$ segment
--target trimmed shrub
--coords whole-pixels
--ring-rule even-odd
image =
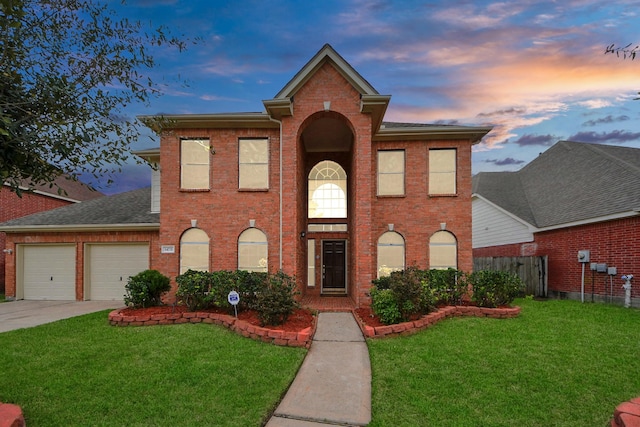
[[[239,271],[219,270],[220,271],[209,272],[211,285],[208,298],[210,306],[225,309],[229,309],[231,313],[234,310],[228,301],[228,296],[229,292],[234,291],[241,293],[241,291],[238,287],[238,283]]]
[[[379,317],[381,322],[387,325],[392,324],[399,323],[402,319],[398,304],[391,289],[378,289],[374,286],[370,292],[372,300],[372,311]]]
[[[236,272],[236,284],[237,288],[235,290],[240,294],[240,301],[237,309],[248,309],[255,306],[256,299],[258,294],[266,285],[268,278],[268,273],[262,272],[253,272],[241,270]]]
[[[523,292],[524,285],[521,279],[515,274],[504,271],[481,270],[471,273],[468,277],[468,281],[472,286],[473,290],[472,299],[478,306],[492,308],[509,305],[517,297]]]
[[[390,276],[390,288],[397,303],[397,306],[401,316],[401,320],[405,321],[410,320],[411,317],[422,312],[424,308],[422,298],[422,287],[421,282],[423,279],[425,272],[415,267],[410,267],[402,271],[393,272]]]
[[[410,267],[404,270],[392,272],[389,276],[382,277],[372,281],[374,285],[371,292],[372,302],[372,309],[376,315],[380,318],[383,323],[388,324],[396,323],[409,320],[416,315],[425,314],[432,310],[434,305],[431,298],[424,298],[428,295],[425,291],[423,285],[427,272],[414,267]]]
[[[372,284],[379,290],[390,289],[391,285],[391,276],[396,272],[392,272],[390,275],[377,278],[377,279],[372,280]]]
[[[464,296],[468,294],[468,285],[466,281],[464,272],[452,268],[441,270],[432,269],[425,272],[425,282],[423,282],[423,290],[425,293],[425,299],[431,301],[434,307],[438,305],[459,305],[462,303]]]
[[[170,279],[156,270],[145,270],[133,276],[129,277],[125,289],[124,301],[125,305],[135,308],[143,308],[162,305],[161,296],[171,289],[170,283]]]
[[[212,284],[212,277],[209,272],[192,270],[189,270],[175,278],[178,285],[176,295],[178,302],[184,304],[191,311],[195,311],[210,308],[213,304],[210,292]]]
[[[298,305],[294,297],[299,293],[297,290],[295,279],[287,275],[280,270],[277,274],[269,275],[264,285],[256,295],[252,304],[254,309],[258,312],[258,316],[262,325],[279,325],[285,322]]]

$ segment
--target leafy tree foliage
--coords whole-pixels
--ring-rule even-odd
[[[608,45],[605,50],[605,54],[614,54],[618,57],[622,56],[622,58],[626,60],[628,58],[632,60],[635,59],[639,49],[640,49],[640,45],[633,46],[633,43],[631,43],[622,47],[615,44]],[[633,100],[640,100],[640,97],[638,97]],[[640,95],[640,92],[637,93]]]
[[[605,54],[614,54],[618,57],[622,56],[624,60],[625,59],[629,58],[633,61],[636,57],[637,53],[640,48],[638,45],[635,46],[631,43],[623,47],[616,46],[615,44],[608,45],[605,50]]]
[[[127,158],[128,146],[140,136],[143,124],[125,115],[124,108],[135,102],[146,104],[160,93],[160,88],[147,74],[157,64],[152,53],[157,49],[184,50],[188,42],[170,34],[164,27],[155,28],[119,16],[106,0],[0,0],[0,182],[9,183],[16,192],[22,179],[34,184],[50,182],[63,173],[75,178],[83,172],[97,177],[114,174]]]

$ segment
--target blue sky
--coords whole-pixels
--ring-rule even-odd
[[[640,101],[633,100],[640,88],[640,59],[624,60],[603,53],[608,44],[640,43],[640,1],[559,0],[555,1],[442,1],[343,0],[317,1],[129,0],[124,7],[113,1],[121,15],[157,26],[165,25],[178,35],[202,39],[182,53],[166,49],[155,51],[158,67],[149,73],[162,86],[164,94],[147,105],[128,106],[127,115],[263,111],[262,100],[271,99],[326,42],[332,45],[381,94],[392,95],[385,121],[494,126],[494,130],[473,151],[473,173],[484,171],[513,171],[521,168],[560,139],[640,147]],[[98,184],[102,192],[110,194],[150,185],[150,171],[148,166],[129,164],[110,187]],[[159,147],[159,141],[144,136],[132,149]]]

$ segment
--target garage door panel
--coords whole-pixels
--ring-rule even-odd
[[[22,280],[24,295],[24,299],[41,300],[76,300],[75,283],[75,271],[76,247],[71,245],[37,246],[31,246],[27,245],[22,248],[23,264],[23,275]]]
[[[147,269],[149,264],[149,245],[100,245],[94,244],[88,246],[89,258],[89,288],[88,295],[91,300],[103,300],[124,301],[125,287],[129,277]]]

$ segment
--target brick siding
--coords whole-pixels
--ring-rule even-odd
[[[581,292],[582,267],[577,258],[578,250],[590,250],[590,262],[606,263],[608,267],[617,267],[617,275],[613,281],[613,297],[624,297],[620,275],[631,274],[640,278],[640,217],[625,219],[615,220],[543,232],[534,233],[534,243],[515,244],[474,249],[473,253],[476,257],[499,256],[548,256],[548,290],[556,292]],[[607,274],[601,273],[591,274],[589,262],[586,266],[585,277],[585,293],[590,294],[593,286],[596,295],[609,296],[611,283]]]

